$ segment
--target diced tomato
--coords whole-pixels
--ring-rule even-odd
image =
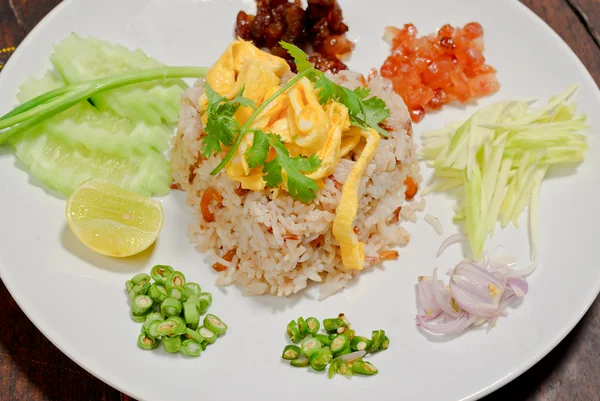
[[[412,120],[416,122],[420,121],[427,110],[438,109],[445,104],[455,101],[465,102],[470,99],[491,94],[499,89],[499,84],[495,76],[496,70],[485,63],[483,40],[483,29],[478,22],[470,22],[462,28],[445,25],[435,33],[417,38],[417,31],[414,25],[406,24],[402,29],[390,27],[386,28],[386,36],[391,35],[392,47],[390,55],[381,67],[381,76],[391,79],[395,91],[403,98],[410,112]]]

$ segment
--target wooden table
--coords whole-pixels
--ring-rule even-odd
[[[0,321],[0,400],[15,401],[23,400],[100,401],[132,400],[130,398],[93,377],[60,352],[51,342],[44,337],[26,317],[0,281],[0,310],[2,314]],[[598,298],[586,316],[559,346],[524,375],[485,399],[485,401],[525,400],[536,401],[585,401],[600,400],[600,298]],[[522,0],[525,4],[551,25],[573,49],[591,72],[596,82],[600,85],[600,0]],[[26,35],[60,0],[0,0],[0,67]]]

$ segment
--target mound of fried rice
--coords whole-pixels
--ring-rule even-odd
[[[257,192],[242,190],[239,183],[228,178],[223,170],[216,177],[209,174],[218,163],[221,157],[202,158],[200,154],[201,142],[204,132],[198,109],[198,100],[202,94],[204,81],[200,80],[183,94],[177,134],[174,138],[170,157],[176,186],[187,192],[187,201],[193,210],[194,220],[189,227],[190,240],[200,252],[213,252],[214,269],[218,271],[217,285],[238,284],[247,295],[269,294],[287,296],[305,288],[310,281],[321,283],[321,299],[344,288],[360,271],[343,268],[338,244],[332,233],[332,226],[344,182],[359,155],[354,151],[340,161],[334,174],[325,179],[316,199],[308,204],[294,199],[282,190],[274,197],[271,190]],[[411,122],[407,108],[403,101],[392,89],[388,80],[375,76],[369,82],[372,93],[385,101],[392,113],[385,123],[390,138],[381,139],[378,151],[363,175],[360,186],[358,214],[354,224],[359,240],[365,243],[365,271],[379,263],[390,250],[408,243],[411,238],[401,223],[416,220],[415,212],[424,208],[423,201],[405,202],[405,178],[410,175],[418,184],[421,180],[412,135]],[[214,222],[206,222],[200,208],[202,196],[211,187],[223,198],[220,204],[213,203]],[[344,71],[329,77],[352,90],[365,81],[360,74]]]

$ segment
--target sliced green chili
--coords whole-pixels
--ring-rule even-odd
[[[205,342],[209,344],[213,344],[217,339],[217,334],[213,332],[207,328],[203,326],[202,326],[198,329],[198,333],[204,338]]]
[[[174,270],[171,266],[165,265],[155,265],[151,270],[151,276],[154,281],[161,284],[165,284],[165,280],[174,272]]]
[[[313,317],[310,317],[306,319],[307,332],[313,336],[317,334],[320,328],[320,324],[319,320]]]
[[[329,337],[330,342],[331,341],[337,337],[339,335],[336,333],[331,333],[333,334],[329,334],[328,339]]]
[[[138,338],[138,346],[143,349],[146,350],[152,350],[158,347],[160,341],[155,338],[150,337],[144,334],[140,334]]]
[[[354,373],[364,375],[373,375],[379,372],[377,369],[374,365],[369,362],[359,360],[353,362],[351,368]]]
[[[323,322],[323,326],[328,333],[337,333],[337,331],[340,327],[344,327],[347,325],[346,324],[342,319],[338,318],[328,318],[330,319],[325,319]]]
[[[298,329],[302,338],[304,338],[308,332],[308,327],[303,317],[299,317],[297,321],[297,323]]]
[[[329,348],[325,347],[320,349],[309,357],[309,363],[312,368],[317,371],[321,371],[325,369],[328,363],[332,361],[333,356]]]
[[[301,348],[295,345],[287,345],[284,349],[282,354],[282,358],[286,360],[294,360],[298,358],[301,354]]]
[[[186,279],[184,274],[178,271],[174,271],[166,278],[165,283],[168,291],[175,287],[183,287],[186,283]]]
[[[201,292],[201,286],[198,284],[194,282],[188,282],[183,286],[189,290],[189,293],[198,296]]]
[[[191,357],[195,357],[199,356],[202,350],[201,344],[196,341],[191,339],[185,339],[181,344],[181,346],[180,351],[184,354]]]
[[[360,336],[354,336],[350,344],[351,349],[354,351],[361,351],[369,349],[371,347],[372,341],[368,338]]]
[[[385,336],[383,341],[380,346],[379,349],[381,351],[387,350],[389,347],[389,343],[390,341],[388,337],[386,336]]]
[[[301,339],[301,335],[299,330],[298,329],[297,322],[293,320],[288,324],[287,329],[287,333],[290,339],[293,343],[298,343]]]
[[[343,361],[339,358],[337,358],[333,360],[329,366],[328,371],[328,375],[329,379],[333,378],[338,372],[339,367]]]
[[[375,330],[372,332],[372,336],[371,340],[372,342],[371,346],[366,350],[370,353],[372,353],[378,351],[385,338],[385,331],[383,330]]]
[[[183,310],[185,321],[188,326],[193,329],[197,329],[199,324],[200,319],[200,315],[196,306],[193,302],[187,302],[183,303]]]
[[[166,352],[172,353],[176,353],[180,350],[182,342],[181,337],[180,335],[175,335],[171,336],[163,336],[162,339],[163,348],[164,348]]]
[[[212,314],[207,314],[205,317],[203,322],[204,326],[217,335],[224,335],[227,329],[227,325],[223,322],[216,316]]]
[[[301,357],[297,359],[295,359],[290,361],[290,365],[294,367],[305,367],[309,366],[309,360],[305,358]]]
[[[206,292],[201,292],[203,293],[198,294],[199,304],[199,312],[200,314],[204,314],[212,304],[212,296],[210,293]]]
[[[150,281],[150,277],[148,274],[144,273],[141,273],[136,275],[130,280],[131,282],[134,286],[138,284],[139,283],[143,282],[145,283]]]
[[[343,360],[339,365],[337,370],[339,374],[341,374],[347,377],[349,377],[353,376],[354,372],[353,373],[352,367],[353,363],[345,363]]]
[[[168,317],[175,316],[179,316],[182,311],[182,306],[181,302],[176,299],[172,298],[166,298],[161,305],[161,313]]]
[[[153,283],[149,288],[147,293],[152,299],[155,303],[159,304],[163,302],[168,296],[168,294],[166,288],[163,284],[157,283]]]
[[[330,350],[335,354],[338,354],[343,351],[347,348],[349,348],[350,343],[347,336],[343,334],[341,334],[332,340],[330,345],[329,346]]]
[[[325,346],[329,346],[331,342],[331,341],[329,338],[329,336],[322,334],[316,334],[315,337],[317,339]]]
[[[323,345],[317,338],[313,337],[309,337],[304,339],[301,344],[301,349],[303,354],[308,358],[309,358],[316,352],[320,349],[321,349]]]

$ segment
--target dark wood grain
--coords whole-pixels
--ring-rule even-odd
[[[0,281],[0,309],[3,313],[0,322],[0,401],[31,401],[46,400],[69,401],[133,401],[130,397],[120,393],[87,373],[63,354],[42,335],[20,310]],[[528,400],[533,401],[600,401],[600,299],[597,300],[585,317],[560,345],[526,373],[508,385],[487,397],[484,401]],[[600,84],[600,49],[593,39],[592,33],[600,30],[600,0],[521,0],[531,9],[547,22],[568,43],[592,74],[597,84]],[[18,45],[26,35],[60,0],[0,0],[0,67],[6,61],[11,53],[9,49]]]

